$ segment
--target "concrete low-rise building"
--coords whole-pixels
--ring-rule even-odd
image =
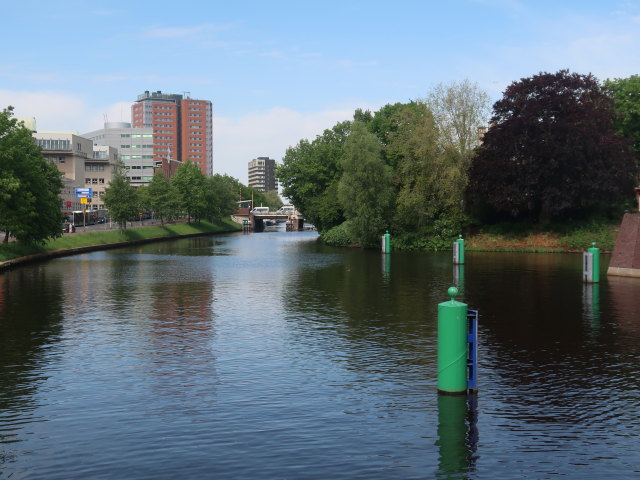
[[[85,208],[95,210],[105,208],[102,198],[106,189],[112,178],[112,172],[117,162],[117,149],[110,147],[94,147],[92,141],[73,132],[42,131],[33,133],[33,137],[41,148],[45,159],[55,165],[63,175],[63,188],[61,192],[61,210],[65,216],[71,216],[73,211],[79,211]],[[87,204],[81,203],[81,199],[76,197],[76,188],[88,188],[92,188],[92,197]]]
[[[117,149],[118,157],[123,163],[132,186],[147,186],[154,176],[154,141],[153,128],[144,128],[132,127],[130,122],[105,122],[104,128],[82,134],[82,136],[91,140],[95,146],[107,146]]]

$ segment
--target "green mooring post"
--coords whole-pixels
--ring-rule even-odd
[[[442,394],[465,394],[467,389],[467,304],[455,301],[455,297],[459,290],[455,287],[449,287],[448,293],[452,300],[438,304],[438,392]]]
[[[382,252],[386,254],[391,253],[391,236],[387,230],[386,232],[382,238]]]
[[[596,248],[596,242],[592,242],[592,246],[583,254],[583,277],[585,283],[599,283],[600,269],[600,252],[598,248]]]
[[[453,264],[464,264],[464,240],[460,234],[459,237],[454,243],[453,246]]]

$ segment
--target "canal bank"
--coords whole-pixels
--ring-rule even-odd
[[[173,239],[194,237],[236,232],[241,230],[240,226],[229,220],[222,220],[215,223],[208,222],[180,223],[140,227],[123,230],[99,231],[69,234],[59,238],[50,240],[44,247],[33,247],[33,251],[27,251],[5,260],[0,261],[0,272],[13,268],[19,265],[41,261],[53,258],[66,256],[93,251],[109,249]],[[3,245],[1,248],[8,248]]]

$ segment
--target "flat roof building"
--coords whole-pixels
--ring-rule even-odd
[[[145,186],[152,180],[154,173],[154,137],[152,128],[133,128],[130,122],[105,122],[104,128],[86,133],[81,136],[92,140],[94,146],[108,146],[117,149],[119,158],[123,163],[132,186]]]
[[[259,191],[264,192],[278,189],[278,183],[275,176],[276,162],[275,160],[268,157],[258,157],[248,163],[248,185],[253,188]]]
[[[61,193],[61,210],[64,215],[69,215],[73,212],[87,208],[96,210],[105,208],[102,200],[105,190],[112,178],[112,172],[117,160],[117,149],[108,146],[95,147],[91,140],[71,132],[43,132],[33,132],[33,137],[41,148],[45,159],[56,166],[63,175],[63,189]],[[75,196],[75,188],[92,188],[91,204],[81,204],[81,200]]]
[[[193,99],[189,95],[167,94],[160,91],[151,92],[146,91],[139,95],[136,101],[132,106],[132,127],[137,128],[151,128],[154,136],[153,153],[153,160],[162,166],[163,170],[170,172],[175,169],[168,160],[183,162],[188,160],[198,166],[204,175],[213,176],[212,102],[208,100]]]

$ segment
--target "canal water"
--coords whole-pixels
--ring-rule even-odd
[[[604,278],[599,285],[583,286],[580,255],[483,253],[467,252],[465,266],[454,271],[451,252],[381,254],[376,251],[335,249],[320,245],[314,232],[271,232],[177,240],[61,258],[0,273],[0,479],[387,479],[640,478],[640,279]],[[436,393],[436,304],[448,299],[446,289],[456,281],[463,290],[459,299],[480,310],[478,396],[445,398]]]

